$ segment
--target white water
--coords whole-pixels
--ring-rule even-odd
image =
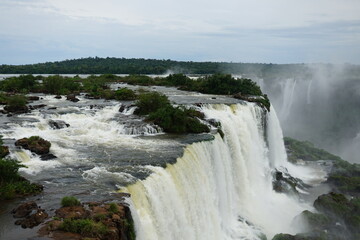
[[[291,224],[293,218],[305,209],[312,208],[300,203],[293,197],[277,193],[272,190],[272,170],[276,167],[287,167],[285,148],[282,141],[282,132],[273,108],[268,117],[268,135],[269,149],[264,140],[264,133],[261,124],[261,109],[253,104],[242,105],[238,104],[233,106],[221,105],[210,105],[203,108],[206,117],[220,120],[225,136],[223,140],[218,133],[213,141],[195,143],[186,147],[184,155],[177,159],[177,163],[172,165],[168,164],[166,168],[154,167],[148,167],[154,172],[148,178],[127,187],[124,191],[131,193],[130,203],[137,233],[137,239],[144,240],[161,239],[202,239],[206,240],[237,239],[260,239],[260,232],[265,233],[270,240],[274,234],[282,232],[296,233],[296,229]],[[292,166],[291,170],[296,172],[296,168]],[[301,170],[298,175],[306,172]]]

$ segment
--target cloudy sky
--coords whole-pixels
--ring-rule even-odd
[[[360,0],[203,0],[43,0],[0,0],[0,64],[19,64],[61,60],[92,56],[111,57],[147,58],[201,61],[219,61],[277,63],[327,62],[342,63],[346,62],[360,64]]]

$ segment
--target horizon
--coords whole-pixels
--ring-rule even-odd
[[[285,63],[263,62],[246,62],[224,61],[211,61],[205,60],[201,61],[185,60],[163,59],[149,58],[144,58],[140,57],[136,58],[114,57],[106,56],[108,57],[91,56],[87,56],[89,57],[83,57],[70,59],[56,60],[52,61],[36,62],[32,63],[16,64],[12,64],[0,63],[0,66],[4,65],[13,66],[17,66],[32,65],[41,64],[52,63],[68,61],[74,61],[78,60],[91,58],[96,59],[96,58],[103,59],[111,58],[118,59],[134,59],[139,60],[141,59],[146,60],[163,61],[184,62],[206,63],[207,62],[213,63],[234,64],[249,64],[270,65],[345,65],[360,66],[360,63],[352,63],[346,62],[342,63],[320,62],[303,62]]]

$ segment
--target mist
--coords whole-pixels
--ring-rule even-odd
[[[285,135],[300,140],[307,140],[312,142],[319,147],[329,151],[340,156],[344,159],[354,163],[360,163],[360,114],[360,66],[345,64],[340,65],[326,64],[299,64],[295,65],[260,65],[256,67],[252,66],[242,69],[243,76],[251,78],[258,82],[264,92],[267,93],[278,115]]]

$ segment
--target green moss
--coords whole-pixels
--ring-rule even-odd
[[[127,235],[130,240],[136,240],[136,233],[134,223],[135,222],[131,219],[125,219],[124,222],[124,224],[127,228]]]
[[[299,141],[285,136],[284,141],[285,145],[288,150],[288,157],[289,161],[294,162],[295,162],[299,159],[301,159],[307,161],[328,160],[342,160],[341,158],[326,151],[325,150],[316,148],[311,142],[307,141]]]
[[[61,203],[62,207],[80,206],[81,205],[80,201],[76,198],[71,196],[66,196],[62,198]]]
[[[311,228],[315,228],[320,229],[331,223],[331,219],[327,216],[323,214],[319,213],[313,213],[307,210],[306,210],[302,212],[302,216],[304,217],[308,224]]]

